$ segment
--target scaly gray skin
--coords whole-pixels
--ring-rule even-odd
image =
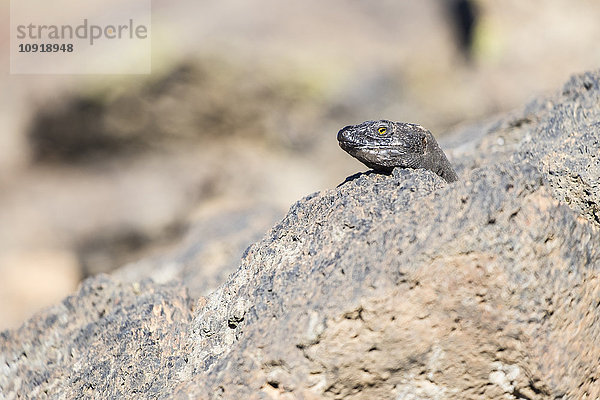
[[[449,182],[457,181],[458,177],[448,160],[431,133],[420,125],[382,120],[377,121],[367,121],[357,125],[346,126],[338,132],[337,137],[341,148],[370,168],[388,173],[392,171],[394,167],[409,168],[423,168],[434,172]]]

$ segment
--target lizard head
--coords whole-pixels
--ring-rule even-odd
[[[419,125],[406,123],[394,122],[386,120],[367,121],[357,125],[346,126],[338,132],[337,137],[340,147],[354,157],[372,169],[390,172],[394,167],[415,168],[420,167],[430,141],[431,133]]]

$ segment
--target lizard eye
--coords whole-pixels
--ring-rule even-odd
[[[387,128],[385,127],[382,127],[378,128],[378,133],[382,135],[386,133],[387,132]]]

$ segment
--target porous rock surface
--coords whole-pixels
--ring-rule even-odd
[[[599,213],[600,201],[600,72],[575,75],[558,94],[534,102],[523,110],[458,134],[448,152],[461,180],[451,185],[429,171],[395,170],[391,177],[367,172],[351,177],[337,188],[308,196],[292,206],[286,217],[243,255],[240,268],[206,298],[189,299],[183,281],[126,283],[103,275],[86,281],[78,293],[35,317],[18,330],[5,332],[0,337],[0,391],[4,397],[69,398],[125,398],[404,399],[579,399],[600,397],[600,245]]]

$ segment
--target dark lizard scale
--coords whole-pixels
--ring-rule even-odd
[[[378,121],[367,121],[357,125],[346,126],[338,132],[337,137],[340,147],[354,157],[372,169],[389,173],[396,167],[417,169],[422,168],[431,170],[449,182],[459,180],[446,156],[431,133],[420,125],[382,120]]]

